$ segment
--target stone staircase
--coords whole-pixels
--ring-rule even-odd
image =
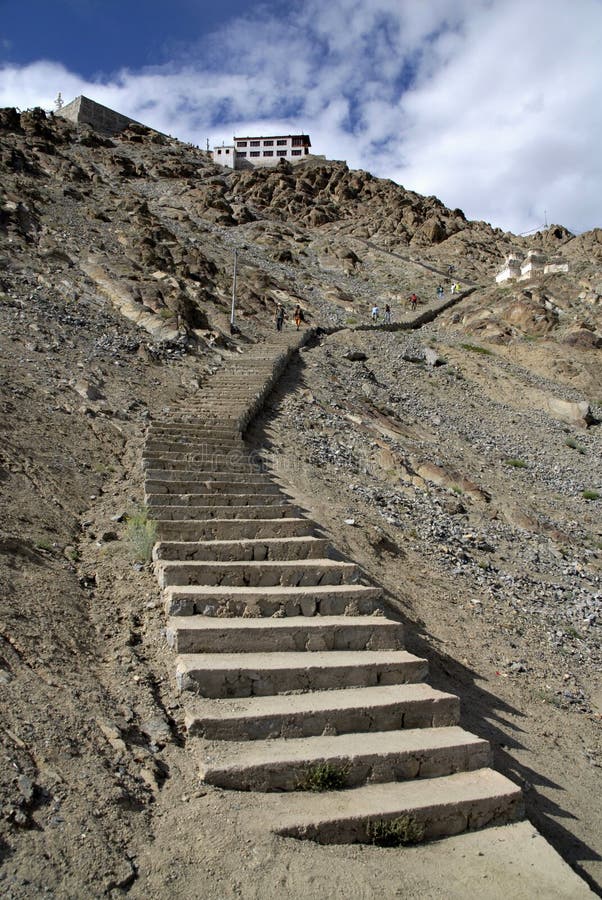
[[[144,454],[146,501],[160,538],[152,553],[168,616],[167,637],[176,654],[176,679],[184,700],[187,734],[198,750],[200,777],[209,784],[239,791],[289,792],[287,805],[275,807],[272,827],[276,833],[328,843],[367,841],[396,834],[401,840],[439,837],[515,820],[523,814],[520,789],[490,767],[489,743],[459,728],[459,699],[426,685],[428,663],[404,650],[403,626],[387,609],[380,589],[369,582],[359,566],[340,555],[255,461],[240,435],[266,397],[299,341],[284,338],[247,353],[214,378],[199,399],[150,424]]]

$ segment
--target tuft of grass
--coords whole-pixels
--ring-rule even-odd
[[[152,550],[157,538],[157,526],[156,522],[148,517],[148,510],[142,507],[126,517],[126,528],[125,535],[135,560],[139,562],[150,562],[152,555]]]
[[[346,786],[348,771],[348,767],[338,767],[328,763],[321,763],[307,768],[304,773],[297,786],[299,790],[318,792],[334,790],[343,790]]]
[[[559,698],[552,690],[548,689],[542,689],[536,692],[536,697],[544,703],[550,704],[558,708],[561,708],[561,702]]]
[[[522,460],[517,458],[505,459],[505,463],[510,466],[516,468],[527,468],[528,464]]]
[[[460,346],[464,349],[476,353],[484,355],[493,355],[492,351],[486,348],[476,345],[469,343],[461,343]]]
[[[582,635],[572,626],[568,626],[565,630],[567,636],[577,639],[582,639]]]
[[[347,317],[345,321],[347,325],[353,326],[352,325],[357,325],[357,318],[355,317]]]
[[[425,831],[425,825],[405,815],[394,819],[386,820],[382,819],[369,822],[367,826],[367,836],[372,844],[383,847],[393,847],[417,843],[423,840]]]
[[[582,495],[583,499],[588,500],[598,500],[601,495],[597,491],[593,490],[583,490]]]
[[[54,548],[52,542],[47,539],[42,539],[36,540],[34,545],[36,549],[44,551],[50,551]]]
[[[464,492],[461,486],[455,484],[453,485],[452,486],[452,491],[458,495],[462,495]]]

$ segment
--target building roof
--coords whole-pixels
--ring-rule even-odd
[[[266,135],[236,136],[232,139],[235,141],[248,140],[270,140],[296,138],[303,138],[305,146],[311,146],[309,135],[303,134],[290,134],[288,135]]]

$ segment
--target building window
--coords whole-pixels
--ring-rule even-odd
[[[218,155],[221,155],[222,151],[223,150],[219,149],[217,151]]]
[[[299,156],[302,155],[302,151],[299,149],[294,149],[291,151],[291,155],[295,156]]]
[[[247,147],[247,142],[245,141],[238,141],[237,143],[237,147],[241,148],[242,147]]]
[[[250,157],[259,157],[260,155],[260,151],[250,151],[249,154]]]
[[[259,147],[260,145],[260,141],[258,140],[251,140],[250,142],[250,146],[253,147]]]
[[[287,151],[285,150],[277,150],[277,156],[280,157],[284,157],[287,155]]]
[[[245,158],[247,155],[245,151],[239,152],[241,151],[237,151],[236,156],[239,158]]]
[[[278,139],[277,142],[277,146],[286,146],[287,144],[287,140],[285,139]]]
[[[229,154],[229,149],[226,149],[225,152],[227,154]]]
[[[266,147],[272,147],[274,142],[272,141],[274,140],[264,140],[263,144],[265,148]]]
[[[297,137],[293,137],[292,140],[292,146],[294,147],[298,147],[303,146],[304,142],[303,138],[304,137],[301,136]]]
[[[274,155],[274,154],[272,150],[267,150],[269,151],[264,151],[263,154],[264,157],[270,157]]]

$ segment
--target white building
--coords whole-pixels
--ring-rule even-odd
[[[523,259],[522,255],[515,254],[511,254],[507,256],[504,269],[499,272],[495,279],[497,283],[501,283],[505,281],[517,279],[520,277],[521,271],[521,264]]]
[[[234,169],[248,168],[252,166],[275,166],[283,159],[290,162],[298,161],[309,154],[311,143],[309,136],[303,134],[280,136],[256,136],[234,137],[232,145],[215,146],[212,152],[213,161],[221,165]]]
[[[513,253],[507,256],[504,267],[495,277],[495,281],[499,284],[508,281],[527,281],[536,275],[569,272],[569,264],[556,256],[548,262],[545,254],[540,250],[533,249],[528,251],[526,257],[519,253]]]
[[[522,262],[520,270],[520,276],[519,280],[527,280],[538,274],[543,274],[546,261],[545,255],[540,250],[529,250],[526,259]]]

